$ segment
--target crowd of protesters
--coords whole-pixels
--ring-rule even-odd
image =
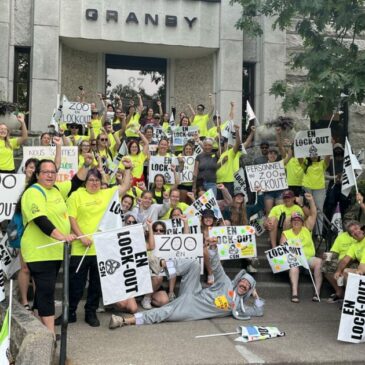
[[[248,225],[255,211],[263,210],[269,237],[268,248],[296,241],[301,243],[309,268],[313,271],[316,291],[312,301],[318,302],[323,276],[330,282],[336,292],[327,300],[334,303],[344,297],[343,286],[338,285],[337,278],[346,276],[348,272],[365,273],[365,238],[360,223],[351,220],[346,226],[346,233],[340,233],[323,258],[315,251],[314,236],[321,241],[326,240],[328,228],[325,223],[331,221],[338,203],[343,216],[351,203],[341,193],[340,189],[344,150],[340,143],[333,143],[333,156],[298,158],[294,157],[293,142],[282,137],[282,127],[276,126],[276,144],[263,141],[259,144],[261,153],[250,163],[256,165],[279,161],[284,162],[288,186],[286,190],[250,192],[236,191],[234,174],[245,165],[244,152],[254,145],[256,130],[252,122],[245,132],[241,123],[235,123],[235,103],[231,102],[228,120],[222,122],[220,116],[215,115],[212,94],[207,108],[201,104],[173,116],[163,111],[161,102],[156,102],[157,110],[144,106],[141,95],[122,106],[121,97],[115,96],[113,102],[107,102],[100,96],[100,107],[91,102],[91,120],[85,125],[60,123],[56,131],[51,128],[40,136],[40,146],[56,146],[56,160],[25,160],[26,187],[17,206],[22,215],[25,228],[20,247],[22,267],[18,275],[22,304],[30,311],[26,290],[32,277],[35,293],[33,305],[43,323],[52,331],[62,318],[55,319],[54,299],[56,278],[62,262],[63,246],[57,245],[38,251],[36,246],[58,241],[71,242],[69,324],[76,321],[76,310],[88,280],[88,292],[85,307],[85,321],[91,326],[100,326],[96,313],[102,296],[95,249],[92,237],[114,192],[119,192],[125,225],[143,223],[147,250],[153,250],[155,235],[166,234],[165,219],[178,218],[184,222],[184,232],[189,232],[183,211],[206,191],[211,190],[216,198],[224,218],[219,220],[211,209],[205,210],[200,218],[204,245],[204,264],[207,276],[204,290],[200,284],[199,265],[186,261],[167,262],[151,256],[149,260],[153,291],[142,298],[141,305],[147,311],[140,315],[137,301],[133,298],[114,304],[121,310],[134,314],[133,318],[112,317],[110,329],[129,324],[153,323],[168,320],[190,320],[229,315],[239,318],[263,314],[264,302],[259,298],[254,277],[242,270],[232,282],[225,273],[216,250],[217,242],[208,235],[211,227],[219,225],[237,226]],[[0,173],[15,173],[13,151],[21,147],[27,140],[27,130],[23,114],[17,114],[22,136],[10,139],[10,132],[6,124],[0,124]],[[78,146],[78,172],[69,182],[56,182],[57,172],[60,166],[60,146]],[[175,178],[174,184],[167,184],[164,174],[156,174],[152,182],[148,181],[150,156],[176,157],[177,163],[169,166]],[[182,146],[174,146],[170,131],[176,126],[197,127],[192,137]],[[292,268],[289,272],[293,304],[300,301],[298,283],[300,268]],[[186,156],[195,158],[192,182],[179,182]],[[218,295],[227,297],[228,309],[217,308],[214,301]],[[86,247],[90,248],[80,271],[75,273]],[[179,294],[175,293],[176,273],[182,276]],[[166,272],[169,279],[167,291],[162,285],[162,272]],[[355,198],[365,212],[363,197],[359,192]],[[255,303],[249,307],[245,304],[250,295]],[[223,132],[227,127],[233,138],[227,138]],[[249,263],[251,274],[257,270]]]

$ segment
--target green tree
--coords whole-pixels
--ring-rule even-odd
[[[260,23],[260,16],[273,17],[274,21],[273,25],[274,29],[286,30],[294,28],[303,41],[303,49],[292,54],[289,62],[292,69],[303,69],[307,71],[307,76],[305,81],[299,84],[293,85],[284,80],[275,81],[270,90],[271,94],[283,97],[282,107],[285,111],[297,109],[302,102],[305,106],[305,110],[312,119],[317,120],[337,109],[344,99],[350,104],[363,101],[365,94],[365,51],[359,48],[360,39],[364,38],[365,22],[365,1],[346,0],[231,0],[231,4],[236,3],[242,5],[242,11],[240,19],[236,22],[236,27],[253,36],[259,36],[263,33]]]

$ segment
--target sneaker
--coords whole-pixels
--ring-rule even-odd
[[[117,316],[112,314],[110,320],[109,325],[109,329],[114,329],[116,328],[125,326],[126,324],[125,318],[122,316]]]
[[[142,300],[141,303],[142,307],[147,310],[152,309],[152,307],[151,300],[152,300],[151,296],[145,295]]]
[[[100,326],[100,322],[95,313],[86,313],[85,316],[85,322],[89,324],[92,327],[98,327]]]
[[[248,273],[257,273],[258,270],[251,264],[249,265],[248,265],[246,269]]]
[[[70,312],[69,314],[68,323],[75,323],[77,320],[76,313],[74,312]],[[56,318],[54,322],[55,326],[58,326],[62,324],[62,313],[60,316]]]
[[[176,296],[173,292],[168,294],[169,302],[171,302],[176,299]]]

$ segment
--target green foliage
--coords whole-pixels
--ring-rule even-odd
[[[341,103],[341,92],[346,93],[348,103],[362,102],[365,96],[365,51],[359,49],[357,39],[361,38],[365,29],[365,1],[331,0],[231,0],[231,4],[238,2],[242,7],[241,17],[236,24],[237,28],[252,36],[262,36],[262,29],[260,25],[260,16],[274,17],[273,29],[286,30],[290,32],[296,31],[302,39],[303,48],[291,54],[289,64],[294,69],[304,69],[308,74],[301,84],[293,85],[283,79],[272,84],[271,93],[278,97],[283,97],[283,110],[296,109],[300,104],[304,105],[311,118],[318,119],[323,115],[332,113]]]

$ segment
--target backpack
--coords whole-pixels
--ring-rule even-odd
[[[15,212],[13,216],[6,229],[6,230],[8,237],[8,242],[9,246],[16,249],[20,249],[20,245],[21,239],[26,228],[28,224],[28,223],[24,226],[21,212]],[[40,191],[46,199],[46,195],[43,189],[37,185],[33,185],[29,188],[34,188]]]

